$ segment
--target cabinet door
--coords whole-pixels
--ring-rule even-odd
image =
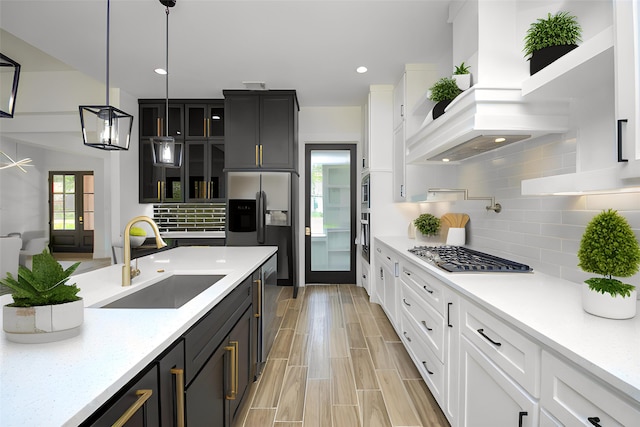
[[[222,99],[219,103],[207,104],[185,104],[186,128],[186,138],[193,139],[199,139],[204,140],[213,137],[224,137],[224,107]]]
[[[205,179],[207,175],[207,145],[206,141],[187,141],[186,146],[186,171],[187,189],[186,200],[193,201],[204,200],[208,198],[210,187],[208,180]]]
[[[225,168],[256,168],[258,165],[259,155],[258,151],[259,147],[259,98],[254,95],[225,95],[225,102],[224,106],[225,116],[224,121],[225,133]]]
[[[139,110],[140,112],[140,129],[139,134],[141,139],[157,136],[163,136],[167,133],[166,122],[166,104],[140,104]],[[169,104],[169,130],[168,128],[169,135],[177,139],[184,139],[184,129],[183,104]]]
[[[393,141],[393,200],[396,202],[402,202],[406,201],[405,167],[405,127],[402,122],[400,126],[395,129]]]
[[[281,96],[260,96],[260,143],[262,152],[260,154],[260,167],[270,169],[293,169],[294,165],[294,155],[293,150],[294,134],[294,106],[293,97],[288,95]]]
[[[214,143],[210,142],[208,146],[208,171],[207,176],[209,184],[209,199],[226,199],[226,188],[224,168],[225,158],[225,148],[224,143]]]
[[[184,425],[185,415],[185,406],[184,399],[185,381],[184,344],[184,340],[180,339],[173,347],[158,360],[158,366],[160,393],[161,422],[163,427],[172,426]]]
[[[251,381],[252,362],[251,353],[252,346],[251,337],[251,327],[253,316],[253,308],[248,308],[228,336],[227,345],[236,345],[237,356],[237,360],[233,362],[230,374],[236,377],[230,379],[235,382],[236,388],[235,398],[229,401],[231,422],[235,420],[236,415],[245,394]]]
[[[187,425],[191,427],[204,426],[229,426],[228,406],[226,396],[230,365],[229,351],[225,345],[220,345],[204,365],[202,369],[190,384],[186,391],[185,397],[186,403]]]
[[[538,425],[538,413],[537,402],[515,383],[511,380],[473,345],[466,337],[461,336],[460,381],[461,386],[460,395],[460,426],[468,427],[503,426],[517,426],[530,427]]]
[[[162,168],[153,166],[152,149],[152,144],[148,141],[140,141],[139,164],[139,201],[142,203],[162,202],[162,187],[164,180],[164,176]]]
[[[157,367],[154,363],[139,379],[118,394],[115,401],[103,410],[99,410],[100,415],[93,419],[88,420],[81,426],[103,426],[107,427],[111,426],[119,420],[124,421],[129,416],[124,414],[130,409],[135,409],[124,425],[128,427],[138,427],[155,426],[159,425],[159,401],[158,386]]]

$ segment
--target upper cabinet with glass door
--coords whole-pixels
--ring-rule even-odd
[[[166,112],[167,108],[165,103],[159,103],[157,104],[140,104],[140,117],[139,121],[141,142],[144,139],[159,136],[171,136],[177,139],[184,139],[184,116],[183,112],[184,106],[181,104],[169,104],[168,133],[167,132]]]
[[[186,122],[186,138],[193,140],[199,139],[224,138],[224,101],[220,100],[207,104],[185,104]]]

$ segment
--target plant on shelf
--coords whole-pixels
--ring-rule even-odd
[[[434,83],[434,85],[429,89],[430,93],[429,98],[436,103],[432,111],[433,120],[435,119],[444,113],[446,106],[462,92],[453,78],[443,77]]]
[[[524,47],[525,57],[529,57],[530,63],[530,75],[534,74],[554,61],[567,53],[577,47],[577,43],[581,40],[582,29],[575,16],[570,15],[569,12],[559,12],[554,15],[548,12],[548,17],[545,19],[540,18],[535,22],[531,24],[524,38]]]
[[[80,289],[74,284],[67,284],[72,273],[76,271],[81,262],[76,262],[65,270],[46,249],[41,253],[33,257],[31,270],[23,266],[19,266],[17,278],[8,272],[6,278],[0,279],[0,283],[11,289],[14,302],[3,307],[3,328],[9,340],[20,342],[46,342],[70,337],[78,334],[78,328],[83,320],[83,301],[78,295]]]
[[[471,86],[471,81],[470,66],[466,65],[463,61],[461,64],[455,67],[452,77],[455,80],[458,87],[460,89],[463,91],[469,89]]]
[[[596,277],[585,280],[586,285],[583,289],[583,307],[587,312],[601,316],[617,319],[629,318],[635,316],[637,292],[635,286],[622,282],[612,277],[630,277],[639,271],[640,265],[640,247],[633,231],[625,219],[614,210],[609,209],[595,216],[588,224],[582,237],[577,255],[579,260],[578,266],[584,271],[601,275],[603,277]]]
[[[414,220],[414,224],[417,230],[425,236],[433,236],[437,234],[440,228],[440,219],[434,215],[427,213],[425,213],[420,215]]]

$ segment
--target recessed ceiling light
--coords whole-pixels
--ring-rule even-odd
[[[154,70],[154,72],[160,75],[166,75],[167,73],[168,72],[164,69],[162,68],[158,68]]]
[[[443,158],[442,161],[444,162],[448,162],[451,160],[448,158]]]
[[[367,67],[363,66],[360,66],[356,69],[357,73],[366,73],[368,71]]]
[[[499,137],[495,139],[496,144],[497,143],[501,143],[506,141],[506,138],[502,137]]]

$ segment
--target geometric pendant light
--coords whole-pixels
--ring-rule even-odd
[[[166,93],[165,116],[165,132],[164,136],[151,137],[151,141],[152,145],[153,165],[168,168],[180,168],[182,164],[183,152],[183,143],[174,141],[176,139],[169,135],[169,64],[169,56],[168,52],[169,38],[169,8],[175,6],[177,0],[159,0],[166,8],[166,50],[165,73],[165,87]]]
[[[133,120],[133,116],[115,107],[109,105],[109,54],[110,0],[107,0],[107,29],[106,52],[106,105],[83,105],[79,106],[79,111],[84,145],[105,150],[128,150],[129,146]]]
[[[20,71],[20,64],[0,53],[0,117],[13,118]]]

